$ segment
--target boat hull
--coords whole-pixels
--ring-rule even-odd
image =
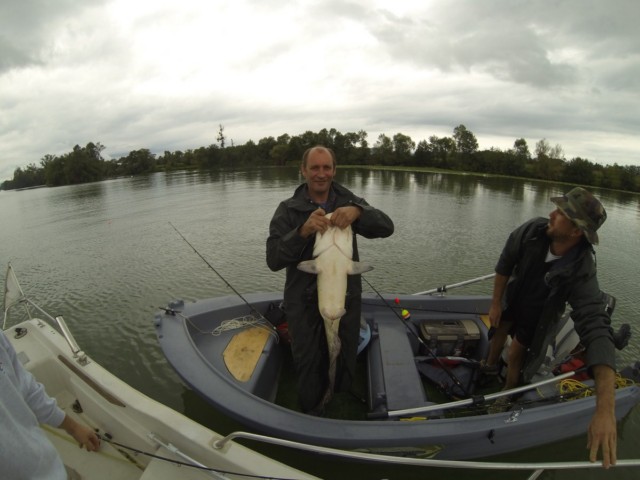
[[[155,324],[159,342],[168,360],[187,385],[222,412],[258,432],[285,439],[315,445],[380,453],[444,459],[474,459],[520,450],[583,434],[587,431],[595,403],[594,397],[529,406],[511,411],[454,418],[425,418],[420,416],[398,419],[393,412],[405,405],[417,407],[431,404],[429,400],[416,395],[400,395],[405,391],[392,383],[399,375],[379,371],[376,362],[389,366],[402,361],[395,358],[385,360],[385,355],[408,347],[415,354],[421,347],[414,334],[406,331],[394,341],[389,340],[385,329],[406,328],[398,314],[404,308],[412,314],[411,329],[418,330],[421,321],[460,319],[476,322],[480,334],[473,353],[475,359],[483,358],[488,347],[487,328],[481,317],[488,311],[490,299],[486,297],[468,296],[449,297],[408,295],[381,298],[373,295],[364,295],[362,313],[372,330],[372,341],[364,354],[369,356],[368,364],[370,420],[345,420],[310,416],[273,403],[274,392],[264,385],[274,386],[279,366],[276,351],[282,348],[274,341],[268,341],[254,371],[255,378],[248,382],[240,382],[231,375],[223,362],[221,351],[235,333],[227,332],[213,341],[208,333],[223,321],[249,314],[250,308],[242,299],[230,296],[187,303],[177,301],[156,315]],[[620,421],[640,400],[640,389],[633,386],[616,390],[616,415]],[[253,309],[264,312],[281,301],[281,294],[252,294],[244,297]],[[386,385],[381,392],[372,391],[371,386],[377,382]],[[378,335],[381,345],[374,346]],[[260,382],[263,375],[269,382]]]

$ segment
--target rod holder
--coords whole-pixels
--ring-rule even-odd
[[[75,339],[71,333],[63,317],[61,316],[56,316],[55,319],[60,330],[65,339],[69,345],[74,356],[81,365],[85,365],[89,362],[86,355],[80,348]]]

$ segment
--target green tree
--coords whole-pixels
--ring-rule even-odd
[[[530,160],[531,156],[526,140],[523,138],[515,140],[513,149],[515,156],[519,158],[524,160],[525,162]]]
[[[593,185],[594,179],[594,167],[590,162],[579,157],[576,157],[567,163],[564,168],[562,176],[562,181],[582,185]]]
[[[342,164],[347,164],[354,163],[350,160],[355,149],[356,134],[352,134],[348,133],[344,134],[338,131],[334,134],[334,152],[338,160]]]
[[[277,143],[272,149],[270,153],[270,157],[275,165],[279,165],[280,166],[285,165],[289,148],[287,144],[281,143]]]
[[[332,128],[329,131],[325,128],[319,131],[317,135],[317,140],[318,144],[335,150],[335,137],[337,132],[336,129]]]
[[[413,161],[416,166],[420,166],[425,167],[435,166],[433,159],[433,153],[428,142],[426,140],[422,140],[418,142],[416,149],[414,153]]]
[[[360,130],[354,134],[353,144],[356,147],[353,153],[351,163],[358,165],[363,165],[369,163],[371,154],[367,138],[368,134],[365,130]]]
[[[225,148],[225,144],[226,138],[224,134],[224,126],[220,123],[217,137],[217,141],[220,145],[220,148],[224,149]]]
[[[429,138],[429,143],[428,145],[434,160],[434,165],[435,167],[447,169],[452,167],[452,161],[457,153],[455,140],[450,137],[444,137],[440,138],[434,135]]]
[[[640,190],[640,166],[631,165],[623,167],[625,173],[622,179],[621,185],[623,190],[636,192]]]
[[[273,148],[277,143],[275,137],[264,137],[258,141],[257,149],[258,157],[257,159],[259,163],[266,164],[270,161],[270,153]]]
[[[551,147],[548,141],[544,138],[537,142],[535,148],[536,160],[540,160],[541,157],[550,157]]]
[[[512,151],[502,151],[496,148],[491,148],[491,149],[478,152],[473,156],[477,158],[477,163],[482,166],[482,171],[490,173],[501,174],[505,175],[518,176],[524,173],[524,162],[516,157]]]
[[[152,154],[149,149],[141,149],[132,151],[125,157],[121,161],[124,175],[135,175],[153,172],[156,164],[155,159],[155,154]]]
[[[547,157],[553,159],[560,160],[564,160],[564,154],[563,149],[560,144],[556,144],[553,148],[545,138],[544,138],[536,143],[535,151],[537,160],[541,160],[541,157]]]
[[[90,142],[84,148],[76,144],[72,151],[63,155],[59,159],[59,161],[54,161],[52,167],[56,170],[54,177],[58,183],[54,183],[54,185],[69,184],[74,184],[97,181],[102,179],[103,161],[100,153],[105,149],[100,143],[96,144]]]
[[[538,157],[534,170],[536,177],[545,180],[560,181],[563,175],[564,165],[563,161],[561,159],[551,158],[543,155]]]
[[[546,139],[542,139],[536,143],[536,160],[533,165],[532,174],[538,179],[558,181],[562,179],[564,167],[564,155],[561,147],[558,143],[555,147],[551,147],[549,143]]]
[[[408,165],[412,163],[413,152],[416,146],[415,142],[409,136],[399,133],[394,135],[392,143],[393,145],[393,152],[394,164],[399,165]]]
[[[41,161],[44,171],[45,183],[49,186],[65,185],[66,181],[64,170],[64,159],[62,158],[47,154]]]
[[[474,154],[478,149],[478,143],[476,138],[477,137],[462,124],[454,128],[453,139],[455,140],[456,146],[458,153],[462,154],[466,156]]]
[[[605,167],[603,171],[602,186],[605,188],[616,189],[620,189],[622,184],[622,179],[624,172],[622,168],[616,164]]]
[[[373,148],[372,153],[372,158],[373,164],[388,165],[393,164],[393,156],[394,148],[393,143],[391,138],[384,134],[380,134]]]
[[[439,138],[434,135],[416,144],[407,136],[398,132],[392,139],[381,133],[371,149],[365,131],[343,133],[333,128],[323,129],[318,132],[307,131],[300,135],[283,134],[278,137],[264,137],[256,143],[249,141],[244,145],[227,144],[223,125],[219,125],[218,144],[175,152],[166,151],[158,159],[147,149],[134,150],[125,157],[105,161],[102,157],[103,145],[89,142],[85,147],[75,146],[71,152],[57,156],[47,154],[40,161],[40,167],[32,164],[16,169],[13,179],[0,184],[1,190],[43,184],[51,186],[93,181],[120,175],[144,173],[160,169],[171,170],[181,168],[211,169],[230,166],[298,163],[306,149],[315,145],[324,145],[334,150],[341,164],[414,165],[530,177],[556,181],[563,180],[568,182],[636,192],[640,190],[640,167],[616,165],[605,167],[577,157],[566,163],[561,145],[552,147],[545,138],[536,143],[535,158],[530,155],[526,140],[522,138],[515,140],[513,148],[504,152],[494,148],[479,152],[475,136],[462,124],[454,129],[454,136]]]
[[[23,169],[19,167],[15,169],[12,180],[4,182],[2,189],[15,189],[26,188],[43,185],[45,181],[44,176],[44,170],[32,163],[28,165]]]

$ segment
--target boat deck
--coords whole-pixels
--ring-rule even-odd
[[[43,425],[46,434],[58,451],[63,459],[77,471],[82,478],[89,478],[97,480],[110,480],[116,478],[122,480],[133,480],[142,478],[141,473],[144,467],[133,462],[133,458],[129,459],[115,447],[107,442],[103,442],[99,452],[88,452],[80,448],[73,438],[61,429],[54,429]],[[66,414],[72,417],[80,423],[87,425],[94,425],[94,422],[85,413],[79,414],[74,411],[75,397],[67,390],[56,392],[55,398],[58,404]],[[170,478],[160,476],[156,478]]]

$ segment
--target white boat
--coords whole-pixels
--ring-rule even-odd
[[[20,360],[68,415],[96,430],[102,439],[100,451],[86,452],[63,430],[42,426],[46,434],[61,455],[64,464],[79,473],[80,477],[93,480],[164,479],[238,479],[250,476],[278,479],[309,479],[316,478],[232,441],[221,447],[214,445],[223,438],[215,432],[146,396],[110,373],[80,349],[61,317],[53,318],[24,295],[9,265],[5,287],[4,318],[3,331],[14,347]],[[9,327],[7,322],[9,310],[20,305],[37,310],[42,317],[30,319]]]

